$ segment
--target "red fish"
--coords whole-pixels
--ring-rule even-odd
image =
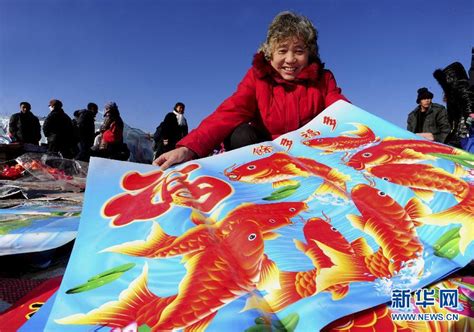
[[[354,203],[362,215],[347,215],[353,226],[363,231],[372,237],[380,247],[378,251],[373,255],[366,257],[366,263],[372,274],[379,277],[390,277],[396,274],[403,267],[404,262],[419,258],[422,254],[423,250],[423,246],[418,237],[415,228],[413,220],[418,217],[428,212],[426,208],[419,200],[415,199],[410,200],[405,208],[399,205],[395,200],[385,193],[376,188],[363,184],[358,184],[351,190],[351,196]]]
[[[103,251],[121,253],[136,256],[155,258],[164,257],[170,257],[178,255],[188,254],[192,252],[203,250],[214,242],[216,236],[223,236],[231,231],[241,223],[250,222],[255,222],[259,227],[265,239],[268,240],[276,238],[278,234],[273,233],[273,231],[285,226],[292,224],[291,219],[308,208],[305,202],[280,202],[282,203],[264,204],[252,204],[246,203],[242,204],[233,210],[221,221],[217,223],[211,219],[207,219],[194,210],[191,219],[198,225],[190,229],[178,237],[169,235],[164,232],[157,222],[153,224],[151,232],[145,241],[140,240],[125,243],[108,248]]]
[[[461,150],[437,143],[424,140],[396,139],[389,138],[391,139],[385,139],[380,143],[362,150],[353,155],[346,164],[354,169],[359,170],[372,166],[390,163],[415,163],[421,160],[433,160],[438,158],[428,154],[431,153],[437,153],[453,155],[463,155],[468,154]]]
[[[332,137],[316,138],[302,142],[303,144],[316,149],[324,150],[324,153],[330,153],[355,149],[367,144],[376,142],[380,140],[373,132],[370,128],[362,124],[356,123],[352,124],[357,128],[355,131],[345,132],[342,136]],[[356,137],[347,135],[354,135],[358,137]]]
[[[377,177],[396,184],[410,187],[415,193],[419,197],[429,202],[433,197],[435,192],[447,192],[452,193],[459,202],[466,197],[469,191],[469,187],[468,183],[457,176],[449,173],[443,169],[425,164],[386,164],[384,165],[374,166],[367,169],[368,172]],[[457,167],[456,174],[462,171]]]
[[[187,272],[180,284],[177,294],[169,297],[158,297],[147,288],[147,269],[146,265],[141,276],[131,283],[129,287],[121,293],[118,300],[109,302],[85,314],[76,314],[55,321],[60,324],[104,325],[114,327],[124,327],[135,321],[139,326],[146,324],[154,331],[167,331],[186,328],[187,331],[204,330],[210,323],[219,309],[236,299],[256,289],[258,283],[266,282],[261,276],[273,277],[274,273],[267,272],[274,267],[274,263],[267,259],[264,253],[264,246],[263,237],[257,224],[251,221],[241,224],[223,237],[217,237],[214,246],[205,251],[185,256]]]
[[[232,181],[238,181],[250,183],[267,183],[272,182],[274,187],[277,187],[296,183],[296,181],[290,179],[297,177],[304,177],[317,176],[324,180],[323,184],[314,192],[321,195],[329,193],[333,195],[347,199],[346,185],[346,181],[350,180],[350,177],[341,173],[336,169],[308,158],[300,157],[292,157],[283,152],[277,152],[267,157],[246,163],[229,171],[226,169],[223,173]]]
[[[271,290],[263,299],[252,297],[247,300],[245,309],[257,308],[265,312],[277,312],[302,299],[316,294],[323,291],[330,291],[333,300],[339,300],[345,297],[349,290],[349,281],[370,281],[375,279],[365,265],[364,256],[372,253],[365,240],[360,238],[351,243],[335,228],[331,225],[330,221],[319,218],[310,218],[302,229],[307,243],[294,239],[296,247],[310,258],[315,268],[307,271],[294,272],[288,271],[280,271],[279,276],[280,288]],[[343,273],[347,281],[343,281],[340,277],[337,283],[328,282],[326,288],[322,288],[316,281],[320,271],[332,267],[337,264],[344,265],[346,269]]]
[[[419,195],[426,198],[431,198],[434,190],[451,192],[459,202],[457,205],[440,212],[433,214],[425,213],[414,221],[420,223],[441,226],[457,223],[461,224],[459,248],[463,255],[467,247],[474,237],[474,185],[470,184],[459,178],[439,168],[428,165],[419,164],[415,165],[406,165],[386,165],[369,168],[369,172],[376,176],[401,185],[405,185],[410,187]]]

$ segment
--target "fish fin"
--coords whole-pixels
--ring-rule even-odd
[[[213,224],[216,222],[210,218],[207,218],[197,210],[193,209],[192,214],[191,212],[190,220],[196,225],[200,225]]]
[[[348,131],[341,133],[341,135],[348,136],[346,135],[351,135],[355,136],[362,137],[370,135],[375,136],[370,128],[365,125],[358,123],[350,123],[353,125],[357,128],[356,130]]]
[[[431,202],[434,197],[435,193],[434,191],[416,188],[411,188],[415,194],[417,196],[427,202]]]
[[[470,174],[469,173],[469,172],[463,168],[460,164],[456,163],[455,162],[454,172],[453,170],[453,175],[459,177],[464,177]]]
[[[263,239],[266,240],[273,240],[278,238],[282,235],[274,232],[265,232],[263,235]]]
[[[103,250],[100,252],[111,252],[124,254],[132,256],[143,257],[154,257],[155,251],[159,249],[167,246],[173,242],[177,237],[166,234],[158,223],[154,222],[151,229],[150,233],[145,240],[139,240],[128,242],[110,247]]]
[[[340,285],[333,287],[330,289],[327,290],[330,291],[332,295],[332,300],[336,301],[339,300],[340,300],[346,296],[349,291],[349,285],[347,284],[343,284],[345,285]]]
[[[317,268],[321,266],[320,259],[321,261],[321,252],[318,252],[319,248],[316,246],[311,246],[304,243],[296,239],[294,239],[294,241],[296,248],[305,254],[311,261],[313,265]]]
[[[432,213],[431,209],[426,205],[421,202],[418,198],[413,198],[408,201],[408,202],[405,207],[405,209],[407,213],[414,222],[415,227],[421,226],[421,222],[416,221],[416,219]]]
[[[364,238],[358,238],[351,243],[352,248],[353,248],[356,255],[363,256],[368,256],[373,254],[373,250],[372,249],[368,244],[366,239]]]
[[[307,249],[307,244],[306,244],[303,242],[299,240],[295,239],[293,239],[294,244],[295,242],[295,247],[299,250],[304,253],[306,253]]]
[[[279,280],[281,287],[272,291],[264,297],[265,300],[271,310],[266,312],[277,312],[283,310],[288,306],[304,298],[314,294],[316,290],[316,286],[315,279],[316,269],[303,272],[281,272]],[[299,288],[302,291],[298,291]]]
[[[184,264],[185,264],[195,256],[195,255],[202,254],[202,251],[193,251],[195,252],[191,252],[185,255],[184,254],[180,262]]]
[[[324,181],[316,190],[314,193],[314,195],[324,196],[322,195],[330,194],[336,197],[338,197],[342,198],[345,200],[349,199],[347,194],[344,190],[339,187],[328,181]]]
[[[346,215],[346,217],[351,223],[354,227],[363,231],[365,227],[366,221],[362,216],[351,214]]]
[[[381,141],[387,141],[400,140],[400,138],[389,136],[387,137],[386,137]]]
[[[324,253],[324,254],[330,258],[334,265],[332,267],[320,269],[318,275],[316,276],[317,292],[321,292],[333,286],[358,281],[370,281],[375,279],[365,265],[365,261],[357,256],[343,253],[332,248],[319,241],[315,241],[318,246]]]
[[[401,155],[411,158],[409,159],[428,160],[436,160],[437,158],[433,156],[419,152],[409,148],[407,148],[400,152],[400,156]]]
[[[148,270],[146,262],[141,275],[132,282],[127,289],[121,292],[117,301],[111,301],[104,304],[98,308],[92,310],[85,314],[76,314],[55,320],[56,323],[61,324],[102,325],[113,327],[124,327],[136,320],[136,315],[139,309],[150,302],[158,300],[158,305],[152,309],[157,311],[158,317],[164,308],[175,297],[164,298],[160,298],[150,292],[147,286]]]
[[[265,313],[274,313],[273,309],[269,306],[267,302],[263,297],[258,295],[258,297],[255,293],[251,293],[253,294],[247,299],[244,308],[239,312],[242,312],[254,309]]]
[[[332,168],[328,174],[327,178],[336,183],[342,183],[341,188],[343,185],[344,189],[343,187],[344,191],[346,188],[344,183],[351,180],[351,177],[341,172],[337,169],[336,168]]]
[[[279,279],[279,274],[280,272],[275,262],[268,258],[266,254],[265,254],[262,260],[260,275],[260,279],[257,285],[257,289],[269,291],[269,290],[276,289],[280,288]]]
[[[287,163],[283,168],[283,170],[291,174],[291,173],[296,175],[305,177],[309,176],[309,171],[305,168],[303,169],[299,167],[292,163]],[[297,158],[300,159],[309,159],[307,158]]]
[[[295,180],[282,180],[274,182],[273,181],[272,186],[273,188],[277,188],[285,186],[292,186],[298,184],[299,182]]]
[[[214,318],[218,312],[219,311],[215,311],[197,322],[191,325],[186,327],[183,331],[186,332],[201,332],[205,331],[208,326]]]

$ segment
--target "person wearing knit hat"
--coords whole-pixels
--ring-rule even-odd
[[[439,104],[431,102],[434,96],[425,86],[417,90],[417,96],[416,103],[419,105],[408,115],[407,124],[407,130],[416,134],[429,140],[443,143],[450,132],[450,128],[446,108]]]

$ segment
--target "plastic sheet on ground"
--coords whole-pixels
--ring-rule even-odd
[[[0,256],[15,254],[45,251],[59,247],[75,239],[77,232],[82,207],[80,203],[63,201],[46,202],[26,201],[21,205],[0,210]]]
[[[75,160],[66,159],[45,154],[27,153],[15,159],[19,164],[37,180],[42,182],[55,181],[54,185],[59,187],[63,190],[80,192],[84,190],[85,186],[88,167],[88,163]]]
[[[163,172],[153,166],[93,158],[90,164],[84,206],[77,240],[45,330],[71,329],[85,331],[101,325],[112,327],[132,326],[162,330],[202,328],[210,331],[247,330],[259,322],[275,321],[281,330],[314,331],[341,317],[390,301],[396,291],[412,291],[423,288],[467,265],[474,256],[472,237],[474,190],[472,167],[474,156],[456,149],[422,139],[340,100],[302,128],[277,139],[208,158],[192,161]]]

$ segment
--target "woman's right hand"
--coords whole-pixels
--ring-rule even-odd
[[[179,147],[175,149],[165,153],[161,155],[153,161],[153,165],[160,166],[162,170],[165,170],[171,166],[177,164],[185,162],[193,159],[196,155],[192,150],[186,147]]]

